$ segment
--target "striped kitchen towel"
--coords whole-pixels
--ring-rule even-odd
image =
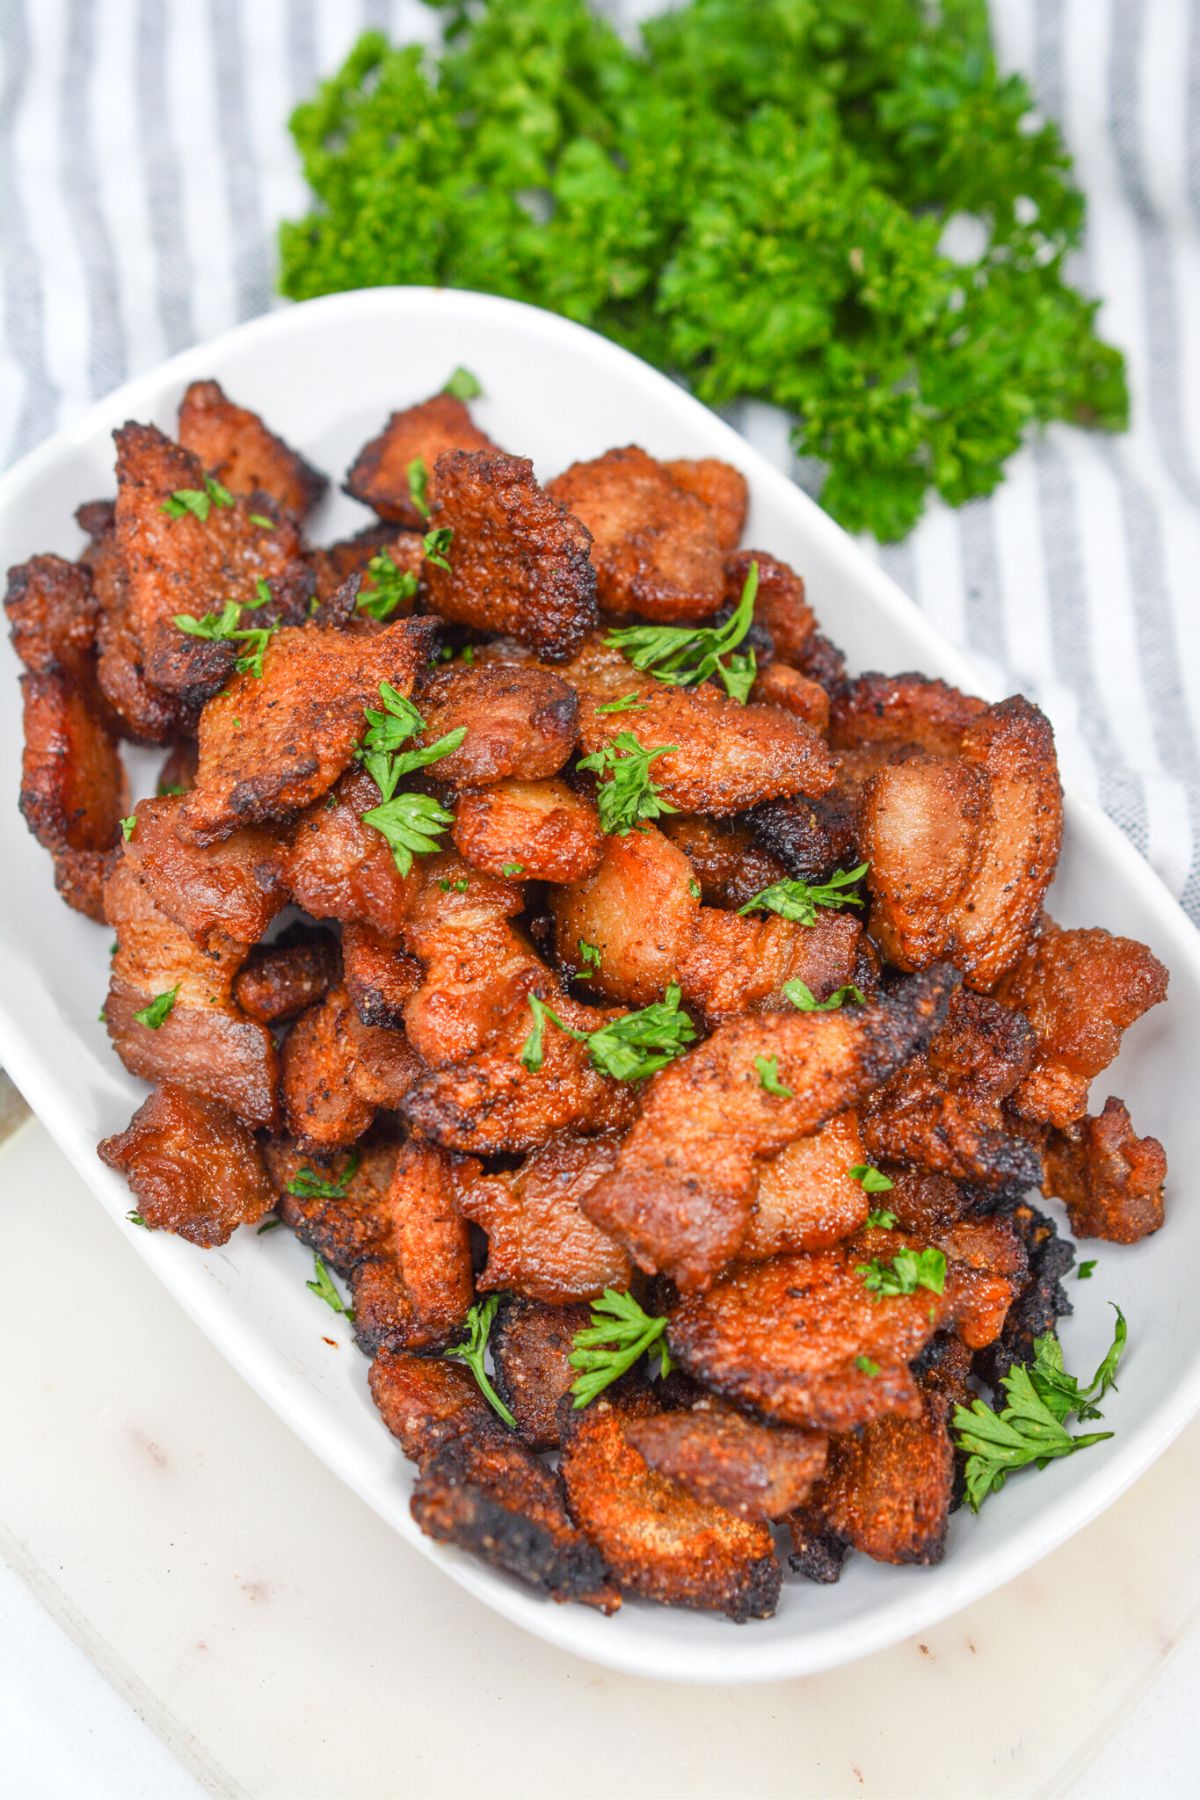
[[[956,512],[936,503],[906,543],[873,551],[929,616],[1001,686],[1034,695],[1054,719],[1065,779],[1101,802],[1200,922],[1200,30],[1200,0],[993,0],[994,25],[1002,63],[1030,75],[1044,110],[1061,122],[1090,203],[1088,238],[1074,278],[1104,299],[1101,330],[1127,352],[1134,400],[1132,431],[1115,439],[1054,427],[1015,458],[997,495]],[[437,14],[409,0],[0,0],[0,459],[12,461],[124,378],[273,305],[274,225],[306,204],[285,117],[368,25],[407,39],[436,33]],[[744,408],[733,421],[783,467],[791,466],[784,421],[763,407]],[[606,9],[624,26],[654,7],[627,0]]]

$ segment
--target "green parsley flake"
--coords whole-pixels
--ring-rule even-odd
[[[430,510],[427,499],[428,471],[424,461],[419,457],[412,460],[407,467],[407,487],[411,502],[422,518],[428,518]]]
[[[827,883],[814,885],[795,878],[784,878],[761,891],[738,910],[742,916],[756,910],[772,910],[784,918],[810,926],[817,924],[817,908],[838,909],[848,906],[862,907],[861,896],[846,891],[862,878],[869,865],[863,862],[853,870],[837,872]]]
[[[774,1056],[767,1057],[761,1055],[754,1058],[754,1066],[758,1074],[761,1087],[769,1094],[787,1098],[794,1097],[794,1091],[780,1080],[778,1070],[778,1059]]]
[[[575,768],[595,772],[600,778],[596,796],[602,830],[607,834],[625,836],[633,829],[642,829],[642,822],[666,813],[675,813],[680,809],[661,798],[661,791],[651,778],[650,766],[657,758],[677,751],[678,745],[644,748],[632,732],[623,731],[599,750],[578,760]]]
[[[448,556],[454,533],[451,527],[442,527],[426,533],[423,539],[423,552],[425,560],[447,572],[452,572]]]
[[[415,573],[399,568],[389,553],[385,551],[371,558],[366,569],[373,584],[369,589],[359,589],[355,607],[381,622],[386,620],[401,606],[412,600],[418,592],[418,582]]]
[[[890,1191],[894,1186],[893,1181],[871,1165],[864,1164],[850,1167],[847,1171],[849,1178],[859,1183],[867,1194]]]
[[[575,979],[579,981],[591,980],[601,967],[602,955],[599,947],[581,938],[577,942],[578,954],[583,967],[576,973]]]
[[[275,523],[272,519],[267,516],[260,513],[249,513],[248,518],[251,523],[265,530],[271,531],[276,528]]]
[[[528,1003],[535,1023],[522,1048],[519,1060],[528,1071],[537,1072],[544,1063],[544,1034],[547,1021],[577,1041],[587,1045],[592,1066],[601,1073],[617,1080],[643,1080],[682,1054],[697,1035],[689,1015],[680,1009],[681,988],[669,985],[662,1001],[619,1017],[590,1032],[570,1027],[536,995],[530,995]]]
[[[506,878],[513,879],[524,873],[524,865],[520,862],[509,862],[502,865],[502,875]]]
[[[476,1303],[470,1307],[465,1321],[468,1335],[464,1343],[442,1351],[444,1357],[463,1361],[471,1371],[481,1392],[491,1407],[510,1429],[516,1430],[516,1420],[496,1391],[487,1373],[484,1361],[491,1329],[501,1296],[494,1293],[481,1305]]]
[[[182,488],[174,491],[161,505],[160,510],[173,520],[190,513],[201,522],[206,522],[214,505],[220,508],[231,508],[234,504],[233,495],[211,476],[206,476],[204,489]]]
[[[858,1370],[865,1375],[872,1378],[878,1375],[880,1371],[880,1365],[866,1354],[860,1354],[855,1357],[855,1365]]]
[[[928,1247],[920,1251],[907,1248],[897,1252],[890,1266],[878,1258],[856,1266],[856,1272],[863,1277],[865,1287],[879,1298],[914,1294],[920,1286],[940,1295],[944,1289],[946,1270],[946,1257],[940,1249]]]
[[[1093,1259],[1081,1262],[1077,1272],[1077,1279],[1082,1280],[1090,1279],[1097,1265],[1097,1261]]]
[[[755,654],[732,655],[751,627],[758,584],[758,563],[752,561],[737,608],[720,628],[641,625],[609,631],[605,643],[620,650],[636,669],[670,685],[693,686],[716,675],[732,698],[745,705],[757,672]]]
[[[346,1196],[349,1184],[360,1164],[361,1154],[356,1150],[349,1159],[341,1175],[334,1180],[328,1180],[319,1176],[308,1167],[302,1167],[285,1184],[287,1193],[300,1198],[342,1198]]]
[[[865,1223],[866,1228],[891,1230],[895,1228],[897,1221],[897,1215],[886,1209],[869,1210]]]
[[[634,690],[612,701],[595,706],[596,714],[617,714],[649,710],[648,703],[640,702],[638,692]]]
[[[483,394],[483,389],[477,377],[470,371],[460,365],[453,372],[441,391],[465,403]]]
[[[133,1014],[134,1020],[151,1030],[157,1030],[164,1024],[174,1008],[181,984],[177,983],[173,988],[157,995],[142,1009]]]
[[[306,1282],[306,1287],[324,1301],[332,1310],[345,1316],[347,1320],[352,1322],[356,1316],[354,1308],[344,1302],[335,1285],[325,1263],[319,1254],[314,1259],[314,1278]]]
[[[795,978],[783,984],[782,993],[801,1012],[829,1012],[840,1009],[847,1002],[858,1005],[865,1004],[865,995],[855,984],[848,984],[839,988],[824,1001],[818,1002],[807,985],[801,979]]]
[[[133,835],[137,821],[136,814],[132,814],[126,817],[121,818],[119,822],[124,842],[129,842]]]

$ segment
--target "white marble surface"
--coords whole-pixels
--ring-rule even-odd
[[[288,1434],[161,1291],[40,1132],[30,1125],[0,1155],[7,1328],[0,1365],[0,1559],[16,1572],[0,1582],[0,1793],[92,1800],[184,1800],[198,1791],[275,1800],[394,1800],[470,1792],[576,1800],[620,1790],[634,1796],[928,1797],[1073,1796],[1073,1800],[1165,1800],[1200,1790],[1200,1734],[1192,1701],[1200,1658],[1190,1627],[1200,1608],[1200,1551],[1194,1527],[1200,1427],[1193,1427],[1130,1494],[1061,1551],[1010,1587],[922,1638],[827,1677],[723,1694],[629,1680],[556,1655],[481,1608],[403,1545]]]

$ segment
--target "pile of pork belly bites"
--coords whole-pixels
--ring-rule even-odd
[[[350,1319],[383,1421],[418,1467],[411,1505],[421,1527],[553,1595],[613,1611],[625,1596],[763,1618],[778,1605],[783,1565],[831,1581],[851,1548],[886,1563],[937,1562],[957,1493],[952,1408],[996,1384],[1069,1307],[1060,1284],[1074,1249],[1026,1196],[1036,1189],[1065,1203],[1073,1234],[1130,1244],[1161,1225],[1165,1155],[1115,1097],[1089,1115],[1088,1088],[1168,979],[1147,948],[1099,929],[1062,929],[1042,908],[1061,845],[1061,794],[1050,724],[1023,696],[990,705],[918,674],[851,676],[807,604],[802,576],[765,550],[740,548],[747,489],[734,467],[617,448],[539,485],[530,462],[490,441],[452,390],[393,415],[353,463],[345,486],[375,517],[356,537],[318,549],[304,532],[327,481],[211,380],[184,394],[175,439],[137,422],[116,431],[116,495],[78,508],[87,543],[76,561],[41,554],[10,573],[6,607],[25,674],[22,808],[67,901],[115,935],[104,1016],[115,1053],[153,1091],[99,1155],[129,1179],[133,1222],[211,1247],[275,1214],[316,1256],[315,1290]],[[131,804],[120,743],[164,747],[156,793]]]

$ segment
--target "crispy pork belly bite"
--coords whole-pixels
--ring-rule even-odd
[[[1054,1222],[1021,1196],[1014,1196],[1003,1207],[1003,1218],[1022,1243],[1027,1259],[1027,1275],[1009,1308],[999,1335],[974,1356],[973,1371],[998,1392],[1000,1380],[1016,1364],[1028,1363],[1034,1358],[1036,1338],[1056,1330],[1058,1320],[1074,1311],[1062,1282],[1075,1262],[1075,1248],[1069,1240],[1059,1236]]]
[[[954,1490],[954,1450],[948,1424],[954,1405],[969,1402],[970,1354],[955,1338],[935,1338],[922,1360],[929,1366],[917,1376],[921,1402],[920,1417],[887,1416],[870,1422],[861,1432],[831,1438],[827,1471],[802,1508],[788,1521],[793,1543],[791,1566],[815,1580],[836,1579],[845,1553],[850,1547],[886,1564],[935,1564],[942,1559]]]
[[[840,786],[815,799],[796,797],[770,801],[756,808],[749,816],[749,826],[760,851],[779,862],[783,874],[811,882],[823,882],[838,870],[856,867],[863,861],[859,843],[859,811],[857,801]]]
[[[197,710],[178,695],[166,693],[152,685],[147,676],[145,655],[130,622],[130,584],[118,545],[115,525],[111,521],[80,558],[91,569],[93,588],[101,607],[96,639],[96,678],[105,701],[120,723],[123,736],[148,744],[171,744],[195,734]]]
[[[120,821],[128,803],[128,786],[115,741],[92,702],[85,684],[59,672],[22,675],[24,742],[19,805],[30,831],[54,857],[57,887],[69,904],[96,919],[103,919],[101,893],[109,852],[120,840]]]
[[[437,460],[445,452],[455,450],[486,452],[498,449],[472,422],[467,408],[459,399],[443,393],[412,407],[391,414],[382,432],[363,447],[347,475],[344,490],[373,509],[382,519],[423,533],[427,520],[411,494],[409,471],[415,460],[423,464],[433,498]]]
[[[178,437],[181,445],[196,456],[205,469],[233,493],[247,498],[266,493],[288,512],[301,519],[317,505],[328,485],[328,479],[268,428],[259,415],[232,402],[214,379],[190,383],[179,408]]]
[[[422,684],[415,701],[427,725],[420,741],[432,742],[462,726],[467,733],[461,745],[437,763],[437,780],[461,788],[515,777],[529,782],[556,775],[570,754],[577,736],[578,696],[558,675],[537,666],[455,663],[432,672]]]
[[[947,957],[960,968],[969,987],[987,993],[1019,960],[1032,934],[1058,858],[1062,827],[1062,809],[1052,729],[1042,713],[1019,695],[982,711],[962,734],[956,756],[919,757],[880,768],[864,789],[861,840],[874,902],[870,926],[886,957],[900,968],[913,969]]]
[[[293,899],[316,919],[336,919],[347,926],[360,924],[391,938],[400,930],[409,909],[416,886],[415,875],[401,876],[384,835],[362,821],[362,816],[380,804],[381,794],[371,776],[356,766],[343,775],[331,791],[303,814],[283,859],[282,878]]]
[[[666,467],[638,447],[616,448],[589,462],[576,463],[550,483],[548,491],[586,526],[593,540],[591,558],[596,571],[599,602],[604,612],[616,616],[638,616],[662,622],[703,620],[719,610],[724,600],[722,537],[728,536],[728,521],[676,481]]]
[[[135,822],[122,854],[159,909],[201,943],[214,931],[249,943],[258,941],[288,900],[281,876],[282,846],[276,834],[260,827],[248,827],[215,845],[200,846],[177,831],[183,797],[171,796],[139,801]]]
[[[827,692],[820,684],[789,665],[775,661],[758,672],[752,690],[752,698],[755,703],[775,706],[794,715],[823,735],[828,729],[830,700]]]
[[[804,580],[789,565],[765,552],[757,550],[739,550],[725,558],[725,602],[734,606],[740,598],[752,563],[758,565],[758,584],[755,602],[755,621],[769,632],[775,655],[785,663],[801,669],[816,629],[815,616],[805,597]]]
[[[225,1107],[171,1083],[163,1083],[143,1102],[125,1131],[102,1140],[97,1149],[101,1160],[127,1177],[142,1220],[150,1228],[170,1231],[205,1249],[226,1243],[238,1225],[257,1222],[273,1206],[273,1196],[257,1146],[246,1126]]]
[[[367,925],[347,924],[342,931],[342,958],[344,981],[359,1017],[365,1025],[403,1027],[406,1005],[422,984],[423,976],[420,963],[401,948],[396,941]]]
[[[519,875],[521,879],[566,884],[583,880],[599,864],[605,841],[594,802],[559,780],[508,779],[459,793],[451,836],[458,850],[472,867],[494,876]]]
[[[679,1483],[649,1467],[629,1436],[632,1426],[656,1415],[656,1402],[647,1394],[621,1399],[598,1399],[580,1413],[566,1409],[568,1424],[560,1465],[572,1516],[601,1553],[622,1591],[659,1603],[722,1612],[737,1622],[772,1616],[778,1601],[781,1577],[769,1528],[760,1521],[744,1518],[719,1505],[697,1499]]]
[[[573,655],[596,622],[596,576],[589,558],[590,536],[582,524],[536,483],[529,459],[455,450],[440,457],[436,468],[430,524],[436,529],[451,528],[454,534],[447,568],[431,561],[426,568],[431,607],[443,618],[485,632],[511,634],[549,661],[563,662]]]
[[[559,1407],[578,1375],[570,1363],[576,1333],[589,1327],[591,1312],[587,1304],[553,1305],[518,1297],[504,1298],[496,1314],[489,1342],[494,1361],[496,1390],[516,1419],[519,1438],[533,1450],[557,1449],[561,1442]]]
[[[1047,1135],[1044,1191],[1062,1200],[1067,1207],[1072,1231],[1078,1236],[1098,1237],[1121,1244],[1131,1244],[1160,1229],[1164,1219],[1163,1187],[1168,1169],[1162,1144],[1153,1137],[1139,1138],[1134,1131],[1127,1108],[1121,1099],[1109,1096],[1100,1115],[1086,1117]]]
[[[631,1264],[622,1246],[588,1219],[580,1207],[581,1198],[615,1166],[618,1146],[612,1137],[579,1138],[566,1132],[552,1137],[516,1170],[484,1176],[461,1199],[463,1214],[484,1229],[488,1239],[488,1262],[478,1282],[480,1291],[503,1290],[556,1306],[599,1296],[605,1288],[626,1289],[631,1278]]]
[[[731,465],[713,457],[696,460],[671,460],[661,465],[674,484],[703,503],[708,510],[711,528],[720,548],[730,552],[740,540],[748,505],[748,488],[744,476]]]
[[[1062,929],[1046,916],[1036,937],[997,989],[997,997],[1025,1013],[1037,1037],[1034,1065],[1013,1092],[1012,1105],[1024,1118],[1063,1127],[1085,1114],[1090,1082],[1116,1058],[1124,1031],[1152,1007],[1166,999],[1168,972],[1144,944],[1097,929]]]
[[[717,820],[680,814],[663,816],[658,827],[687,858],[691,868],[691,876],[701,888],[701,897],[708,905],[736,909],[789,873],[783,862],[759,844],[749,825],[731,820]]]
[[[746,1232],[737,1252],[740,1261],[761,1261],[781,1253],[799,1253],[829,1248],[864,1226],[871,1203],[861,1183],[850,1178],[848,1171],[867,1162],[855,1112],[846,1110],[811,1134],[797,1138],[762,1166]]]
[[[350,761],[364,726],[363,708],[378,704],[380,683],[386,681],[407,697],[427,656],[432,628],[427,621],[401,621],[369,636],[312,627],[280,630],[268,644],[261,678],[249,671],[234,675],[223,691],[207,703],[200,722],[197,786],[186,798],[181,815],[184,827],[197,842],[208,843],[229,836],[242,825],[289,819],[325,794]]]
[[[448,1439],[464,1431],[488,1428],[493,1416],[470,1371],[460,1361],[381,1349],[370,1364],[369,1381],[372,1396],[387,1428],[396,1437],[406,1458],[420,1463]]]
[[[62,673],[81,681],[91,679],[100,608],[87,567],[47,553],[10,569],[4,603],[14,650],[26,668],[34,674]]]
[[[401,1031],[363,1025],[344,986],[337,986],[298,1019],[284,1045],[282,1063],[282,1099],[287,1130],[315,1148],[351,1145],[369,1126],[378,1107],[396,1109],[424,1067]]]
[[[104,1016],[110,1038],[127,1070],[144,1080],[172,1082],[226,1106],[251,1125],[273,1126],[277,1109],[278,1061],[271,1032],[241,1013],[233,999],[233,981],[247,954],[246,944],[214,933],[202,948],[155,906],[130,865],[121,859],[104,888],[105,914],[117,937]],[[148,1011],[154,1024],[136,1016]]]
[[[626,1428],[627,1441],[654,1471],[680,1484],[696,1500],[726,1508],[744,1519],[774,1520],[790,1512],[805,1499],[825,1468],[827,1440],[825,1434],[763,1424],[707,1396],[689,1410],[677,1410],[633,1419]]]
[[[386,1201],[400,1146],[381,1134],[371,1133],[349,1150],[324,1150],[315,1152],[291,1139],[269,1137],[263,1141],[263,1154],[276,1198],[276,1211],[302,1244],[316,1251],[336,1273],[346,1275],[386,1237],[388,1220]]]
[[[703,1288],[735,1253],[745,1234],[762,1161],[856,1102],[909,1057],[939,1025],[953,984],[949,972],[938,970],[900,988],[879,1003],[824,1013],[763,1014],[732,1021],[649,1080],[638,1118],[622,1148],[616,1170],[583,1198],[588,1217],[622,1241],[642,1269],[669,1275],[684,1289]],[[759,1063],[774,1057],[778,1081],[792,1091],[786,1096],[762,1087]]]
[[[327,933],[300,925],[290,928],[271,944],[259,945],[251,953],[235,979],[234,997],[244,1014],[264,1025],[275,1025],[292,1019],[322,999],[337,976],[337,954],[334,939]]]
[[[1012,1303],[1028,1281],[1028,1256],[1021,1236],[1006,1217],[997,1215],[976,1219],[963,1219],[936,1233],[933,1241],[947,1257],[946,1294],[950,1305],[946,1317],[959,1338],[970,1350],[981,1350],[999,1338]],[[867,1231],[856,1240],[874,1254],[887,1256],[907,1242],[920,1243],[901,1232]]]
[[[599,865],[586,878],[565,887],[551,897],[558,960],[565,968],[588,975],[589,990],[638,1007],[659,999],[678,971],[697,927],[701,904],[691,890],[693,881],[689,858],[651,823],[642,830],[606,837]],[[585,958],[584,944],[595,954]]]
[[[834,748],[845,755],[851,768],[871,771],[896,754],[919,749],[933,755],[951,757],[957,754],[965,731],[988,709],[984,700],[966,695],[941,680],[910,672],[892,676],[871,672],[850,681],[836,697],[831,708],[830,737]]]
[[[360,593],[366,598],[378,584],[370,565],[376,558],[385,557],[399,573],[411,574],[414,584],[420,583],[424,561],[423,533],[375,523],[351,537],[314,550],[311,554],[317,597],[323,607],[334,600],[351,576],[358,575],[361,579]],[[406,615],[413,610],[417,595],[416,585],[410,600],[400,603],[399,611]]]
[[[848,914],[822,911],[812,927],[772,914],[751,917],[707,907],[699,909],[694,937],[680,960],[678,975],[685,1002],[701,1008],[711,1023],[749,1011],[791,1009],[782,988],[793,979],[803,982],[819,1002],[857,979],[862,925]]]
[[[1040,1158],[1028,1136],[1013,1129],[1002,1105],[1030,1068],[1035,1051],[1034,1033],[1023,1016],[989,997],[959,990],[951,1001],[945,1021],[928,1045],[868,1098],[862,1112],[862,1136],[872,1159],[904,1163],[957,1177],[1036,1184],[1040,1179]]]

